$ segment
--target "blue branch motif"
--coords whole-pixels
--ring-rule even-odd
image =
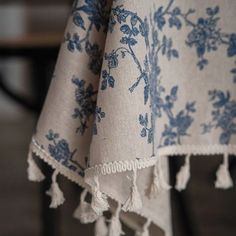
[[[81,166],[77,161],[73,160],[73,157],[77,151],[77,149],[73,149],[75,150],[71,151],[68,143],[65,139],[60,139],[60,135],[52,130],[49,130],[47,135],[46,133],[45,138],[46,136],[47,140],[51,142],[48,146],[48,150],[51,156],[56,160],[71,170],[76,171],[78,170],[78,173],[82,176],[84,176],[84,167]],[[85,161],[87,160],[86,158]]]
[[[138,41],[137,37],[142,37],[143,38],[147,35],[147,31],[146,27],[147,25],[137,14],[127,10],[123,8],[123,5],[121,5],[111,9],[110,19],[108,28],[111,33],[113,32],[115,25],[119,24],[119,30],[125,35],[121,37],[120,42],[122,45],[109,53],[105,52],[104,59],[107,65],[107,69],[102,70],[102,77],[103,79],[101,85],[101,90],[106,90],[108,87],[113,88],[115,87],[115,79],[111,74],[113,69],[117,68],[119,64],[119,58],[123,59],[127,56],[131,57],[136,65],[140,73],[140,77],[139,80],[146,76],[147,77],[145,69],[143,68],[134,51],[134,48]],[[132,86],[129,90],[133,90]],[[145,82],[147,85],[147,80]]]
[[[105,112],[103,112],[101,107],[96,106],[95,111],[95,118],[93,128],[93,134],[96,135],[97,135],[98,131],[97,130],[97,122],[100,123],[101,121],[105,116]]]
[[[159,105],[159,112],[164,111],[168,118],[169,122],[168,124],[165,124],[164,130],[162,133],[161,138],[159,143],[159,147],[169,145],[176,145],[181,144],[181,137],[188,136],[190,135],[187,132],[194,120],[192,116],[191,115],[196,112],[196,110],[195,106],[196,102],[187,102],[184,109],[181,110],[175,114],[173,113],[174,105],[178,98],[177,96],[178,90],[178,86],[174,86],[171,90],[169,95],[166,95],[164,99],[160,98]],[[162,91],[165,92],[165,90],[163,87]]]
[[[89,122],[90,117],[94,115],[96,107],[96,101],[97,91],[95,91],[93,86],[94,85],[90,84],[87,85],[85,81],[75,77],[73,78],[72,79],[72,83],[76,86],[75,93],[75,100],[78,105],[79,106],[74,109],[74,112],[72,116],[75,119],[79,119],[80,123],[80,125],[76,130],[76,132],[80,132],[82,136],[88,127],[87,123]]]
[[[221,133],[219,139],[220,144],[229,144],[231,139],[232,135],[236,135],[236,101],[231,99],[231,96],[229,91],[223,92],[225,91],[219,90],[212,90],[208,92],[209,96],[209,99],[212,103],[213,110],[212,111],[212,120],[208,123],[206,123],[202,124],[202,134],[210,133],[212,129],[221,129]]]
[[[70,34],[72,33],[66,32],[64,41],[67,43],[67,49],[73,53],[77,51],[81,53],[86,52],[90,59],[88,65],[89,68],[94,74],[99,75],[101,70],[102,62],[102,50],[97,43],[92,43],[90,40],[90,35],[94,27],[96,31],[103,30],[103,33],[106,34],[108,28],[108,24],[110,12],[110,8],[107,0],[99,0],[101,1],[93,0],[84,0],[84,4],[80,4],[79,0],[75,0],[71,11],[72,19],[73,23],[82,30],[85,31],[85,36],[83,37],[77,33]],[[88,26],[86,26],[86,21],[90,22]]]
[[[117,6],[111,10],[111,14],[108,28],[111,33],[117,28],[124,34],[120,40],[121,46],[108,53],[106,51],[104,59],[108,68],[103,70],[102,77],[101,90],[115,87],[115,79],[112,75],[112,69],[119,67],[119,60],[130,56],[139,72],[139,75],[134,83],[128,88],[132,94],[142,81],[144,92],[144,104],[148,103],[151,108],[150,118],[147,114],[140,114],[138,119],[142,128],[140,133],[141,137],[146,138],[148,143],[152,143],[153,147],[153,155],[154,153],[154,134],[156,119],[162,116],[162,113],[166,115],[169,121],[164,130],[160,141],[159,146],[180,143],[180,136],[187,136],[187,129],[191,126],[193,119],[190,114],[195,112],[195,102],[188,102],[185,109],[181,110],[174,116],[172,109],[177,98],[177,93],[178,87],[174,86],[171,91],[171,95],[166,96],[163,100],[162,96],[165,90],[160,83],[161,68],[159,66],[159,56],[165,56],[168,60],[179,59],[179,52],[173,47],[173,39],[162,33],[164,28],[167,27],[179,30],[182,28],[183,23],[188,24],[187,16],[194,12],[191,8],[186,14],[182,13],[179,7],[172,7],[174,0],[170,0],[165,8],[162,6],[152,12],[148,18],[142,19],[134,12],[124,9],[123,5]],[[147,54],[143,59],[139,59],[135,51],[135,46],[139,43],[142,37],[147,49]]]

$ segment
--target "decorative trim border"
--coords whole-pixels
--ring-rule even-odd
[[[209,155],[224,154],[226,153],[230,155],[236,155],[236,145],[231,145],[233,144],[227,145],[211,144],[213,145],[186,145],[180,146],[180,145],[164,147],[157,150],[157,156],[165,156],[186,155],[190,154],[191,155]]]
[[[89,177],[97,175],[106,175],[124,172],[127,171],[139,170],[145,168],[153,166],[156,164],[158,158],[156,157],[152,157],[148,158],[145,158],[133,160],[115,161],[102,164],[96,165],[85,170],[85,174],[86,178]]]
[[[152,157],[133,160],[115,161],[97,165],[90,167],[85,170],[85,178],[90,178],[97,175],[106,175],[124,172],[127,171],[137,170],[153,166],[155,165],[159,157],[165,156],[188,155],[208,155],[223,154],[228,153],[226,154],[236,155],[236,145],[220,145],[217,144],[213,145],[194,145],[174,146],[170,146],[161,148],[157,150],[157,155]]]
[[[29,149],[32,153],[34,153],[37,157],[41,159],[50,166],[58,171],[58,173],[64,176],[71,181],[86,189],[91,193],[91,189],[90,185],[86,184],[79,175],[70,171],[65,167],[55,160],[43,149],[38,145],[34,137],[33,137],[30,144]],[[166,230],[161,226],[160,222],[156,221],[151,215],[146,212],[142,210],[133,212],[140,216],[146,218],[144,219],[149,219],[158,227],[164,232],[165,236],[171,236],[171,233],[167,230]],[[109,198],[121,204],[123,204],[122,202],[118,200],[116,196],[112,194],[106,194]],[[133,228],[133,230],[138,230],[134,228]]]

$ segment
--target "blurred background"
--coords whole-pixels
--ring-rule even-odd
[[[82,225],[71,216],[78,203],[78,198],[81,190],[74,184],[60,176],[60,181],[67,200],[63,206],[55,210],[48,209],[50,199],[43,193],[49,188],[50,178],[39,184],[29,182],[26,175],[28,146],[50,82],[67,19],[72,1],[68,0],[24,0],[20,1],[6,0],[0,0],[0,151],[1,155],[0,160],[0,236],[60,236],[93,235],[93,227],[89,225]],[[235,189],[224,191],[214,189],[213,185],[216,171],[221,161],[221,157],[192,158],[192,176],[190,184],[186,191],[179,193],[173,189],[171,193],[171,201],[173,212],[172,217],[173,222],[174,236],[236,236],[236,205],[234,201],[236,197]],[[171,181],[174,185],[175,174],[181,163],[181,158],[170,158]],[[235,163],[231,157],[231,168],[232,178],[236,179]],[[51,169],[43,163],[39,163],[45,172],[50,177]],[[132,231],[127,230],[127,235],[135,235]]]

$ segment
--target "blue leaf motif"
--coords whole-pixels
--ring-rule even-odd
[[[157,24],[158,28],[162,31],[163,28],[166,22],[165,18],[163,16],[163,8],[162,6],[158,8],[158,9],[154,14],[154,20]]]
[[[131,18],[131,25],[134,26],[137,24],[138,20],[138,19],[137,15],[133,15]]]
[[[120,28],[121,31],[125,34],[130,34],[131,30],[129,26],[127,25],[122,25]]]
[[[77,12],[76,12],[73,17],[73,21],[75,24],[76,25],[80,27],[84,30],[86,30],[84,25],[84,21],[80,14]]]
[[[228,56],[231,57],[235,56],[236,54],[236,34],[231,34],[229,41],[229,46],[227,50]]]
[[[101,85],[101,90],[105,90],[107,87],[107,79],[103,79]]]
[[[170,92],[171,96],[173,100],[176,100],[177,96],[178,88],[178,86],[174,86],[174,88],[173,86]]]
[[[176,49],[172,49],[171,52],[172,52],[172,56],[176,58],[179,58],[179,54],[177,50]]]
[[[108,79],[108,83],[110,87],[114,88],[114,85],[115,81],[113,77],[111,76],[109,76]]]
[[[141,131],[140,135],[142,136],[140,137],[146,137],[147,133],[146,135],[146,129],[144,127]]]

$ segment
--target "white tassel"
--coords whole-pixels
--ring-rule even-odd
[[[104,216],[100,216],[96,222],[95,225],[95,236],[107,236],[108,234],[108,229],[105,221],[105,217]]]
[[[65,200],[63,193],[60,189],[58,183],[56,182],[56,178],[58,174],[58,171],[55,170],[52,176],[52,183],[50,189],[45,193],[50,196],[51,196],[51,203],[49,207],[52,208],[57,208],[58,206],[63,204]]]
[[[167,182],[165,179],[163,172],[163,170],[161,164],[161,159],[163,158],[167,158],[165,157],[161,157],[161,155],[158,159],[157,164],[158,170],[157,168],[158,173],[160,186],[160,190],[163,191],[163,190],[166,191],[170,189],[171,189],[171,187]]]
[[[41,171],[34,160],[32,156],[32,154],[33,154],[31,150],[30,149],[28,156],[27,163],[28,161],[28,169],[27,167],[28,179],[31,181],[36,182],[40,182],[44,180],[45,178],[44,174]]]
[[[134,169],[133,182],[131,189],[131,192],[129,197],[124,204],[122,208],[125,212],[128,211],[134,211],[138,210],[142,208],[142,202],[141,197],[138,190],[136,182],[137,175],[137,171],[135,170]]]
[[[218,188],[227,189],[233,187],[233,182],[230,175],[228,167],[228,154],[226,153],[225,152],[223,162],[219,167],[216,173],[216,178],[217,178],[215,182],[215,187]]]
[[[149,236],[150,234],[149,235],[149,230],[148,229],[151,223],[151,221],[149,218],[144,225],[143,228],[142,232],[137,231],[135,235],[136,236]]]
[[[107,211],[109,207],[109,205],[107,200],[107,196],[100,191],[99,183],[98,178],[98,176],[95,176],[94,179],[95,184],[93,185],[91,191],[92,189],[92,199],[91,206],[96,213],[98,215],[102,215],[103,211]]]
[[[149,198],[153,198],[157,197],[158,194],[160,190],[160,182],[158,176],[157,166],[156,164],[153,168],[153,177],[151,185],[149,189]]]
[[[176,178],[176,184],[175,188],[179,191],[181,191],[185,189],[186,189],[186,187],[189,181],[190,177],[190,154],[188,154],[185,158],[185,164],[181,167],[179,172],[177,173]]]
[[[122,226],[120,221],[119,216],[121,209],[121,205],[122,204],[118,203],[118,206],[115,213],[112,217],[109,228],[109,236],[117,236],[124,235],[124,233],[122,229]]]
[[[161,155],[158,159],[156,164],[153,169],[153,180],[151,186],[150,185],[149,198],[151,198],[156,197],[160,192],[169,190],[171,187],[166,181],[164,177],[164,176],[161,164],[161,157],[162,159]]]
[[[76,219],[80,220],[80,222],[85,224],[90,223],[91,223],[97,220],[99,216],[96,213],[92,208],[90,203],[89,205],[89,203],[85,201],[85,198],[88,192],[85,188],[84,190],[81,194],[80,199],[80,203],[78,207],[75,210],[73,214],[73,215]]]

